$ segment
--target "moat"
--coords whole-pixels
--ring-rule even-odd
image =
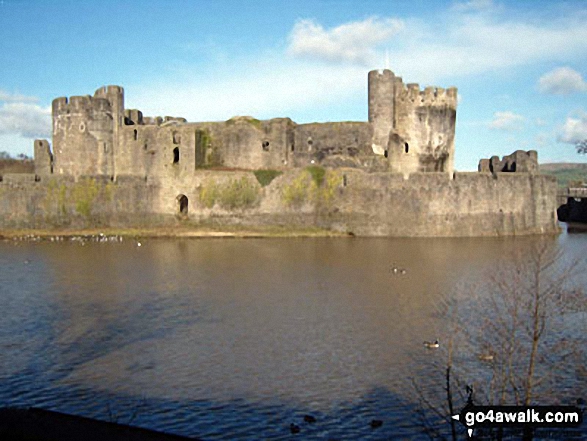
[[[457,292],[456,287],[464,280],[483,277],[518,250],[546,239],[564,251],[566,260],[582,256],[581,278],[587,273],[587,234],[562,234],[558,236],[531,236],[519,238],[437,239],[332,238],[292,239],[143,239],[109,243],[66,241],[60,243],[0,241],[0,303],[4,308],[0,324],[0,405],[35,406],[207,439],[294,439],[288,428],[292,421],[302,425],[303,439],[425,439],[416,416],[417,400],[411,382],[436,377],[443,382],[442,373],[426,371],[430,359],[441,354],[422,347],[423,340],[447,340],[447,322],[436,306]],[[304,414],[315,415],[316,423],[303,425]],[[373,430],[368,423],[376,417],[385,423]],[[394,266],[405,270],[405,274],[393,274]]]

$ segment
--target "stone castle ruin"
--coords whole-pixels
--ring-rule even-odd
[[[106,85],[92,95],[57,98],[52,102],[53,140],[35,140],[35,175],[5,175],[0,183],[0,212],[5,214],[2,227],[89,225],[176,225],[181,222],[205,225],[279,226],[285,228],[319,228],[364,235],[413,236],[462,236],[514,234],[556,231],[555,201],[556,181],[538,174],[536,153],[519,151],[501,161],[496,157],[480,162],[479,173],[454,172],[457,90],[406,84],[390,70],[368,72],[368,121],[298,124],[286,117],[261,121],[244,115],[220,122],[190,122],[178,117],[147,117],[138,109],[125,109],[123,87]]]
[[[358,167],[408,174],[416,172],[453,172],[457,90],[428,87],[423,92],[417,84],[405,84],[389,70],[369,72],[369,122],[297,124],[287,117],[262,121],[249,117],[236,117],[224,122],[188,123],[184,118],[168,117],[145,117],[140,110],[124,108],[124,90],[118,86],[101,87],[91,96],[62,97],[53,100],[53,150],[45,140],[37,141],[35,151],[39,168],[36,174],[77,175],[102,175],[163,176],[175,173],[195,173],[199,170],[214,167],[245,169],[286,169],[318,164],[328,167]]]

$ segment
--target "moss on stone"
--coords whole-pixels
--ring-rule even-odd
[[[277,177],[283,173],[278,170],[267,169],[258,170],[254,171],[254,175],[261,186],[264,187],[268,185]]]
[[[220,184],[215,181],[210,181],[201,187],[199,194],[200,202],[207,208],[213,208],[217,203],[222,209],[233,210],[239,210],[253,207],[258,202],[259,196],[259,187],[245,177],[238,179],[232,179]]]
[[[326,172],[326,171],[323,167],[319,166],[309,166],[305,169],[312,177],[312,178],[316,185],[318,187],[322,186]]]
[[[324,183],[320,190],[319,196],[322,202],[328,205],[332,202],[336,194],[336,190],[341,186],[343,181],[341,173],[337,171],[328,171],[325,178]]]
[[[108,182],[104,188],[104,194],[105,198],[108,202],[112,202],[113,200],[114,193],[116,189],[116,185],[112,182]]]
[[[229,181],[220,187],[218,198],[219,205],[223,208],[228,209],[245,209],[254,206],[258,198],[258,187],[245,177],[242,177],[241,179]]]
[[[262,121],[259,120],[255,118],[246,116],[238,116],[230,119],[226,121],[227,126],[228,125],[232,125],[238,122],[245,122],[251,125],[257,129],[260,130],[262,129]]]
[[[76,212],[88,219],[92,216],[93,202],[99,192],[99,189],[95,180],[90,178],[91,179],[82,179],[73,187],[72,196],[75,206]]]
[[[311,200],[318,186],[308,173],[301,173],[289,183],[284,186],[282,192],[282,201],[289,206],[298,207]]]
[[[200,202],[207,208],[211,209],[215,205],[218,193],[218,186],[214,180],[210,180],[205,185],[200,188],[199,195]]]

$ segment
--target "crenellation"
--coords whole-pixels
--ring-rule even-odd
[[[52,102],[52,108],[53,114],[62,113],[67,110],[68,110],[68,97],[61,97],[54,99]]]
[[[501,160],[498,156],[493,156],[489,159],[480,159],[478,166],[478,172],[505,173],[535,173],[539,170],[537,154],[535,150],[526,151],[518,150],[508,156],[503,156]]]
[[[69,106],[72,113],[79,112],[86,112],[90,110],[92,105],[92,98],[88,94],[83,96],[72,96],[69,102]]]
[[[111,112],[111,105],[109,101],[107,99],[103,98],[92,98],[92,106],[95,112]]]
[[[409,83],[407,86],[407,99],[408,99],[412,102],[419,102],[420,92],[420,88],[419,84],[415,83]]]

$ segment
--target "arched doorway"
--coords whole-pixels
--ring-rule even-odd
[[[178,215],[181,217],[187,217],[188,215],[188,206],[189,202],[187,196],[181,194],[179,195],[178,195],[176,199],[178,203]]]

